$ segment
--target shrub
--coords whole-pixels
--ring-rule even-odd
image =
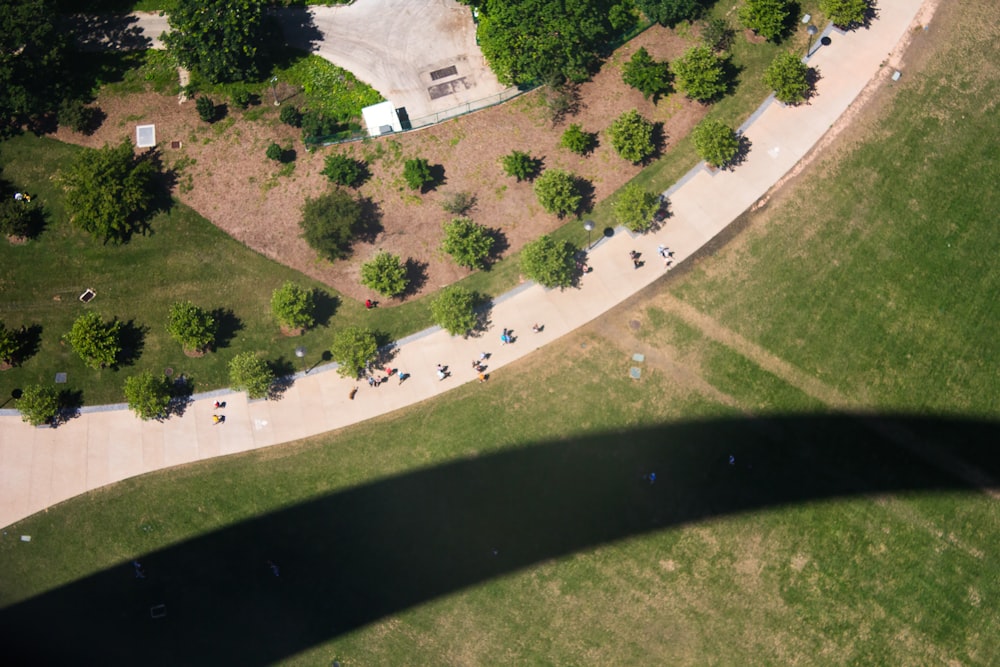
[[[234,105],[235,106],[241,109],[247,109],[254,99],[254,95],[246,88],[241,86],[236,88],[231,95],[231,100]]]
[[[871,0],[820,0],[819,5],[820,9],[837,27],[848,28],[865,24],[871,5]]]
[[[276,143],[272,142],[266,149],[266,156],[270,159],[276,161],[281,161],[283,156],[284,151],[280,145]]]
[[[127,377],[124,384],[124,394],[129,408],[142,420],[160,419],[166,416],[171,398],[171,385],[165,375],[155,375],[149,371],[144,371],[138,375]]]
[[[363,264],[361,268],[361,283],[384,296],[393,297],[403,294],[409,284],[406,267],[398,256],[387,252],[379,251],[372,260]]]
[[[350,326],[335,333],[330,348],[331,357],[338,365],[338,372],[342,377],[357,378],[370,362],[374,360],[378,351],[377,339],[374,333],[369,329],[357,326]]]
[[[464,215],[470,210],[474,208],[477,202],[477,197],[473,194],[465,191],[461,191],[445,196],[441,203],[442,208],[447,212],[459,216]]]
[[[205,96],[201,96],[196,99],[196,109],[200,118],[207,123],[213,123],[216,119],[216,106],[212,100]]]
[[[458,265],[477,270],[483,268],[491,252],[495,242],[494,236],[484,226],[474,223],[470,218],[456,218],[444,225],[445,237],[441,247],[444,252],[449,253]]]
[[[786,32],[791,15],[792,6],[790,0],[745,0],[745,4],[740,9],[738,15],[740,20],[747,28],[769,40],[777,40]]]
[[[115,320],[105,323],[97,312],[89,311],[78,318],[74,323],[70,332],[66,334],[64,338],[89,368],[98,369],[109,366],[114,366],[122,349],[120,340],[122,326],[122,322]]]
[[[357,187],[363,180],[366,172],[365,165],[354,159],[342,154],[332,154],[325,159],[325,166],[321,173],[335,184],[351,187]]]
[[[171,307],[166,328],[169,335],[183,346],[184,350],[188,352],[203,351],[211,347],[215,341],[218,329],[218,324],[213,316],[207,311],[195,305],[190,301],[174,303]]]
[[[308,110],[301,116],[301,126],[304,139],[309,140],[315,140],[335,134],[339,131],[340,126],[336,119],[327,116],[317,111]]]
[[[569,172],[558,169],[547,169],[535,181],[533,188],[539,203],[546,212],[557,214],[560,218],[570,214],[575,214],[579,208],[582,201],[582,196],[579,191],[575,176]]]
[[[478,325],[478,319],[475,310],[476,300],[475,296],[471,291],[459,286],[452,286],[441,290],[431,302],[431,312],[435,322],[452,335],[466,335]]]
[[[290,330],[305,330],[315,325],[315,295],[313,290],[305,288],[291,281],[287,281],[280,287],[272,291],[271,306],[272,313],[283,328]]]
[[[633,183],[629,183],[622,190],[614,201],[613,208],[617,221],[633,232],[645,232],[652,226],[653,218],[660,206],[659,196],[644,190],[640,185]]]
[[[293,105],[283,105],[279,113],[279,120],[283,123],[296,128],[301,128],[303,123],[303,115],[297,107]]]
[[[671,69],[674,74],[678,88],[689,98],[702,102],[710,102],[723,94],[727,91],[729,84],[726,74],[726,61],[724,57],[717,55],[709,46],[695,46],[684,53],[682,57],[671,63]]]
[[[522,248],[520,264],[522,272],[528,277],[544,287],[550,288],[557,287],[566,287],[572,284],[575,267],[574,253],[575,249],[568,241],[557,242],[547,235],[543,235],[534,241],[529,243]]]
[[[57,116],[58,125],[69,128],[76,132],[89,135],[94,131],[99,112],[96,108],[87,107],[80,99],[65,99],[60,105]]]
[[[310,246],[323,258],[331,261],[345,257],[348,253],[355,234],[362,223],[363,209],[361,203],[347,192],[338,189],[315,198],[308,198],[303,207],[303,217],[299,224],[303,232],[302,236]]]
[[[621,157],[633,163],[641,163],[653,155],[657,151],[654,142],[654,124],[642,116],[635,110],[631,110],[624,113],[615,120],[609,129],[612,146]]]
[[[255,353],[248,351],[236,355],[230,360],[229,367],[230,384],[235,391],[246,391],[250,399],[266,398],[269,394],[275,377],[273,372],[265,360],[258,357]]]
[[[597,137],[595,133],[585,132],[580,124],[571,124],[564,132],[560,140],[560,145],[565,148],[580,155],[585,155],[590,152],[596,147],[597,141]]]
[[[671,90],[671,76],[669,65],[666,61],[655,61],[644,47],[640,47],[623,67],[622,74],[624,83],[640,91],[646,99],[652,98],[654,103],[659,96],[668,94]]]
[[[50,423],[58,414],[60,406],[58,394],[53,387],[46,385],[28,385],[23,388],[21,396],[15,402],[17,409],[21,412],[22,420],[34,426]]]
[[[705,45],[716,51],[723,51],[729,48],[735,36],[734,30],[725,18],[711,18],[704,25],[701,32],[701,37]]]
[[[731,127],[720,121],[712,119],[704,119],[692,130],[692,139],[699,156],[711,165],[717,167],[722,167],[730,163],[736,156],[739,150],[739,138],[736,133]]]
[[[784,53],[778,55],[765,70],[763,77],[764,83],[774,91],[775,98],[781,102],[788,104],[796,104],[805,100],[810,91],[809,72],[810,68],[804,63],[798,55],[791,53]]]
[[[17,360],[21,345],[17,332],[11,329],[8,329],[4,323],[0,321],[0,365],[5,364],[14,364]]]
[[[429,162],[423,158],[414,158],[406,160],[404,164],[403,177],[410,189],[415,190],[422,190],[425,186],[430,185],[434,181]]]
[[[14,237],[26,237],[31,233],[32,223],[32,215],[36,204],[15,200],[11,197],[4,197],[0,202],[0,235]]]
[[[505,172],[509,176],[515,177],[518,182],[534,179],[540,169],[540,161],[532,157],[529,153],[515,150],[502,158],[502,165]]]

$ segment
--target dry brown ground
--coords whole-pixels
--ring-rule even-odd
[[[427,280],[416,294],[436,290],[469,274],[439,251],[443,223],[452,218],[439,205],[447,194],[464,191],[476,194],[478,202],[471,215],[477,222],[502,231],[510,254],[532,239],[561,225],[561,220],[540,210],[529,183],[519,183],[503,174],[499,158],[513,150],[522,150],[544,160],[544,166],[567,169],[593,183],[593,202],[601,201],[633,177],[640,170],[617,156],[602,133],[620,113],[635,108],[646,117],[663,124],[666,150],[704,116],[705,109],[675,93],[654,104],[621,82],[620,66],[642,45],[657,59],[674,59],[695,41],[655,26],[615,52],[594,79],[580,87],[580,111],[557,126],[549,120],[538,90],[511,102],[416,132],[306,152],[298,132],[277,122],[277,110],[268,106],[260,120],[250,122],[239,109],[211,127],[199,120],[192,101],[179,104],[177,98],[150,93],[123,97],[101,96],[97,102],[108,118],[92,137],[61,130],[55,136],[60,140],[95,147],[133,135],[136,124],[154,123],[166,166],[193,160],[181,173],[175,195],[230,235],[272,259],[292,267],[358,300],[372,295],[359,282],[360,265],[380,248],[424,264]],[[337,151],[363,158],[380,150],[384,156],[369,164],[373,176],[359,191],[379,204],[382,230],[372,242],[357,243],[350,259],[333,263],[320,261],[299,236],[300,208],[306,197],[317,196],[331,187],[320,173],[325,157]],[[444,168],[445,182],[434,191],[418,196],[406,188],[401,177],[403,159],[421,156]],[[586,131],[601,132],[601,143],[591,155],[582,158],[557,145],[568,123],[580,123]],[[297,153],[293,174],[279,176],[280,166],[264,157],[270,142],[293,144]],[[171,141],[181,141],[180,149],[170,148]]]

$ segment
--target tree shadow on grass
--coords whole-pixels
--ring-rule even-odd
[[[317,289],[313,291],[315,307],[315,317],[317,325],[322,326],[327,326],[339,307],[341,300],[339,296],[331,294],[325,290]]]
[[[405,263],[407,285],[406,289],[400,296],[401,299],[418,293],[426,283],[428,278],[427,271],[429,264],[425,262],[412,258],[408,258]]]
[[[25,361],[36,355],[40,351],[43,329],[42,325],[38,324],[30,324],[32,325],[22,326],[15,334],[15,342],[16,350],[13,361],[15,365],[20,365]]]
[[[382,219],[382,212],[378,202],[368,197],[359,197],[358,202],[361,207],[361,214],[357,225],[353,230],[356,239],[365,243],[374,243],[379,234],[383,232]]]
[[[145,336],[149,330],[148,325],[139,324],[134,320],[130,320],[121,327],[120,341],[122,349],[116,361],[114,368],[133,365],[140,358],[144,348]]]
[[[578,215],[593,210],[595,202],[595,190],[594,186],[590,180],[580,177],[574,177],[574,188],[581,198],[580,202],[576,210],[571,214]]]
[[[236,334],[244,328],[244,324],[240,318],[236,316],[232,310],[228,308],[216,308],[210,313],[218,326],[214,343],[216,349],[229,347]]]

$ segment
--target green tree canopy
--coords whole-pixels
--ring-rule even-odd
[[[699,0],[636,0],[636,4],[642,13],[650,20],[672,28],[683,21],[691,21],[699,17],[703,11],[703,3]]]
[[[542,208],[548,212],[557,214],[560,218],[577,212],[582,202],[582,196],[579,190],[576,177],[572,173],[559,169],[547,169],[535,181],[533,187],[537,199]]]
[[[12,364],[16,361],[21,345],[17,332],[6,327],[4,323],[0,321],[0,364]]]
[[[367,328],[356,326],[349,326],[335,333],[330,348],[331,357],[338,365],[338,372],[342,377],[357,378],[369,363],[375,359],[378,351],[377,339],[373,331]]]
[[[671,63],[671,69],[674,74],[677,86],[689,98],[702,102],[711,102],[725,93],[730,85],[726,73],[726,58],[718,55],[709,46],[701,45],[690,48],[678,59]]]
[[[21,413],[23,421],[32,425],[37,426],[51,422],[57,416],[60,406],[59,398],[55,388],[49,385],[29,385],[24,387],[20,398],[16,399],[15,406]]]
[[[445,236],[441,247],[444,252],[449,253],[458,265],[473,269],[480,269],[484,267],[496,240],[486,227],[480,225],[465,217],[459,217],[444,225]]]
[[[740,8],[738,16],[740,20],[747,28],[771,41],[779,39],[788,29],[789,22],[792,18],[792,0],[745,0],[745,4]]]
[[[792,53],[778,54],[765,71],[763,77],[764,83],[774,91],[775,98],[786,104],[798,104],[805,100],[810,90],[809,74],[810,68],[802,61],[800,56]]]
[[[203,352],[214,344],[218,329],[218,323],[209,311],[195,305],[191,301],[173,303],[168,316],[167,332],[175,340],[182,345],[186,352]]]
[[[639,184],[629,183],[620,191],[613,204],[614,213],[618,222],[633,232],[645,232],[653,225],[653,218],[660,206],[659,195],[644,190]]]
[[[61,180],[66,190],[66,205],[74,224],[106,243],[119,244],[127,242],[133,234],[139,231],[151,212],[154,198],[153,189],[157,168],[150,156],[136,156],[128,138],[124,138],[120,143],[114,146],[106,144],[102,149],[84,149],[67,169],[61,173]]]
[[[122,322],[116,319],[107,322],[103,321],[100,315],[94,311],[89,311],[77,318],[70,331],[63,337],[81,358],[88,367],[95,369],[114,366],[122,350],[121,340]]]
[[[692,139],[699,156],[711,165],[717,167],[722,167],[730,163],[736,156],[739,150],[739,138],[734,129],[719,120],[711,119],[704,119],[692,130]]]
[[[597,144],[597,137],[595,133],[584,131],[582,125],[574,123],[568,126],[560,138],[560,145],[577,154],[581,155],[585,155],[593,151]]]
[[[266,38],[263,10],[266,3],[262,0],[176,0],[167,16],[171,31],[165,34],[164,41],[170,51],[182,65],[197,72],[213,84],[257,79],[260,72],[260,49]]]
[[[11,197],[4,196],[0,203],[0,235],[12,237],[25,237],[30,235],[33,227],[33,217],[37,211],[35,202],[16,201]]]
[[[53,23],[57,16],[55,5],[51,0],[0,0],[0,104],[0,137],[17,130],[21,125],[57,110],[64,96],[65,82],[63,67],[66,44],[65,37],[55,27]]]
[[[865,24],[867,16],[872,5],[871,0],[820,0],[819,5],[820,9],[837,27],[848,28]]]
[[[356,187],[361,184],[366,174],[366,167],[363,163],[344,154],[337,153],[328,156],[325,160],[325,166],[321,173],[334,183],[340,185],[348,187]]]
[[[345,191],[337,189],[315,198],[307,198],[302,210],[302,218],[299,224],[304,238],[310,247],[317,251],[320,257],[331,261],[347,256],[356,232],[362,227],[363,208],[361,202]]]
[[[515,150],[509,154],[502,157],[502,165],[505,172],[508,176],[512,176],[516,178],[518,182],[533,179],[538,173],[541,167],[541,160],[532,157],[529,153]]]
[[[137,375],[127,377],[124,384],[124,394],[129,408],[142,420],[161,419],[166,417],[171,398],[171,384],[165,375],[155,375],[149,371],[144,371]]]
[[[525,245],[521,252],[521,258],[520,263],[522,272],[530,279],[547,288],[571,286],[575,269],[574,246],[567,241],[556,241],[546,234],[537,239]]]
[[[671,83],[672,75],[667,61],[655,61],[644,47],[640,47],[623,67],[622,74],[624,83],[640,91],[646,99],[652,98],[654,103],[660,95],[668,95],[671,91]]]
[[[274,373],[266,361],[249,350],[238,354],[230,360],[229,367],[230,383],[232,388],[237,391],[246,391],[249,398],[256,399],[268,397],[275,379]]]
[[[410,189],[415,190],[422,190],[427,186],[432,184],[434,180],[430,165],[427,159],[423,158],[415,158],[404,161],[403,177]]]
[[[283,285],[273,291],[271,301],[271,310],[280,325],[290,330],[303,330],[314,326],[316,305],[314,291],[291,281],[286,281]]]
[[[657,152],[653,137],[655,128],[652,122],[640,115],[636,109],[625,112],[614,121],[608,131],[613,147],[620,156],[629,161],[636,164],[643,162]]]
[[[384,296],[393,297],[398,296],[404,293],[409,283],[407,276],[407,269],[399,256],[381,250],[370,261],[363,264],[361,268],[361,283]]]
[[[434,321],[452,335],[466,335],[478,326],[478,319],[475,311],[476,297],[471,291],[459,286],[451,286],[441,290],[431,302],[431,310]]]

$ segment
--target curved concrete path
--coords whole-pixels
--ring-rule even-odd
[[[353,401],[348,392],[360,383],[343,379],[329,369],[317,369],[296,380],[281,400],[248,402],[244,394],[223,391],[197,396],[184,415],[164,422],[142,422],[122,405],[85,409],[80,416],[57,428],[34,428],[24,424],[14,410],[0,413],[0,526],[4,526],[78,494],[130,477],[176,465],[277,444],[343,427],[433,397],[474,378],[470,362],[483,351],[493,353],[488,363],[491,374],[591,320],[659,278],[665,271],[655,249],[661,243],[671,247],[682,262],[759,199],[814,146],[881,68],[916,16],[922,0],[881,0],[880,17],[869,30],[831,34],[832,44],[818,49],[809,61],[823,73],[811,104],[793,108],[766,101],[744,129],[753,146],[746,162],[734,171],[714,173],[697,167],[669,192],[672,216],[658,233],[635,238],[621,232],[600,242],[591,253],[593,272],[585,276],[580,289],[549,291],[529,283],[499,299],[492,311],[493,331],[478,339],[454,338],[434,328],[401,341],[392,366],[412,375],[402,386],[394,380],[377,390],[362,385]],[[214,427],[211,418],[214,400],[226,400],[226,424]],[[517,339],[513,345],[500,345],[499,327],[512,328]],[[434,371],[437,363],[449,365],[454,375],[440,382]],[[635,248],[647,263],[634,270],[627,254]],[[532,333],[532,323],[544,324],[544,332]]]

